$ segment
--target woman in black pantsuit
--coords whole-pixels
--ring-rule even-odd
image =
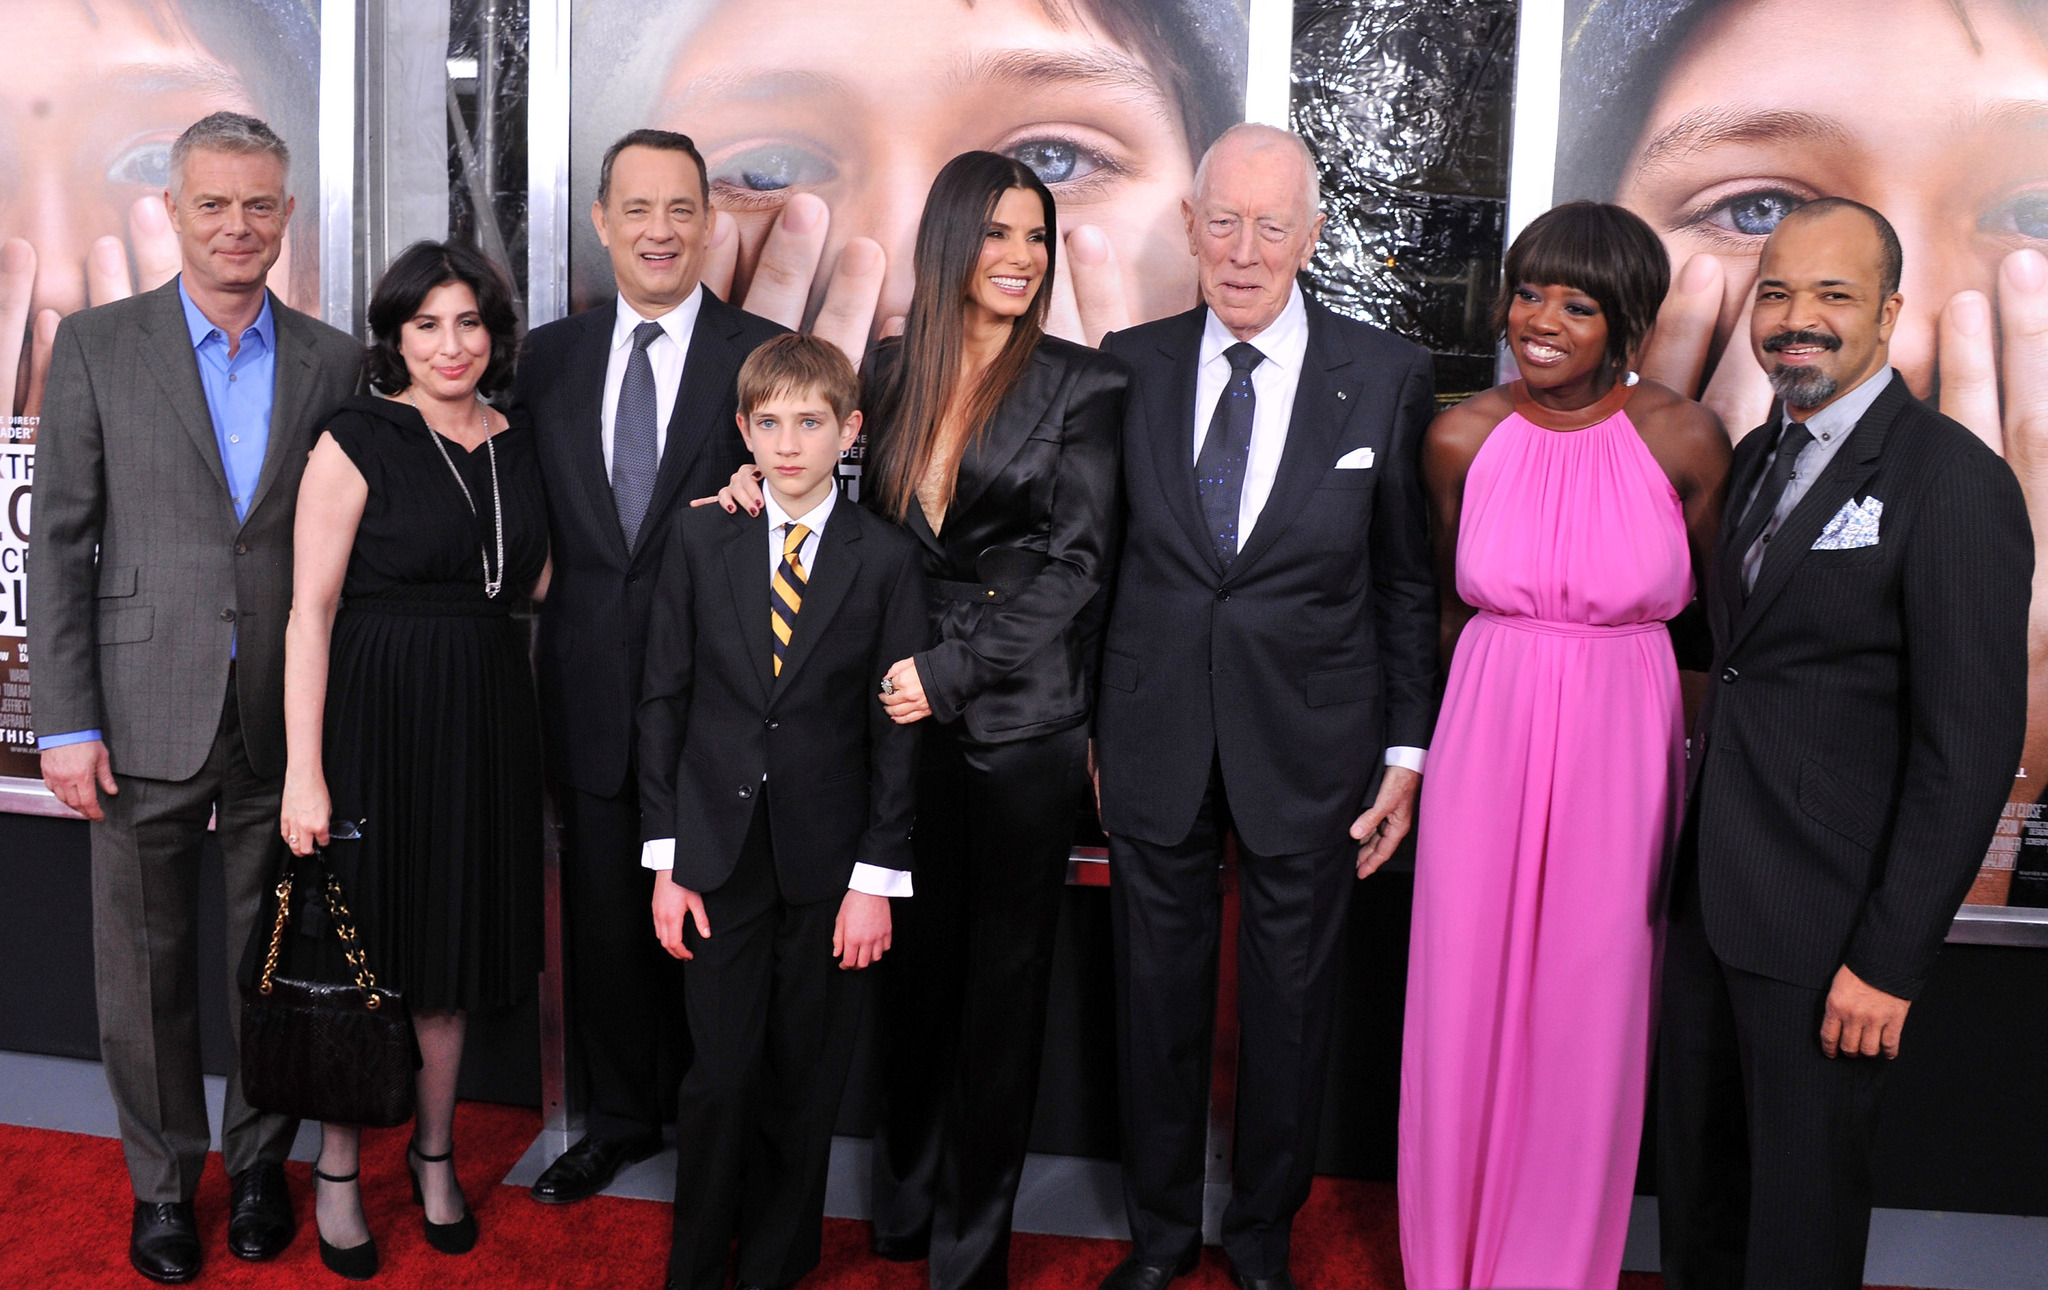
[[[922,541],[935,645],[890,669],[881,700],[898,722],[930,721],[922,752],[914,898],[896,903],[894,945],[877,984],[882,1106],[874,1143],[874,1245],[885,1258],[929,1259],[932,1290],[1006,1286],[1010,1224],[1036,1096],[1052,948],[1074,824],[1087,785],[1087,743],[1101,621],[1099,599],[1117,543],[1120,432],[1128,374],[1117,359],[1043,334],[1057,241],[1053,198],[1030,168],[999,154],[972,151],[950,161],[933,183],[916,240],[916,288],[903,339],[882,341],[869,360],[864,501]],[[743,470],[731,492],[750,503],[757,496]]]
[[[1054,201],[1028,166],[980,151],[955,158],[934,181],[917,237],[915,294],[904,340],[879,346],[870,364],[869,501],[922,540],[936,645],[892,669],[884,702],[896,720],[934,719],[926,736],[916,832],[917,896],[904,904],[878,998],[883,1102],[874,1155],[875,1249],[884,1255],[929,1258],[932,1290],[1005,1286],[1011,1218],[1037,1090],[1052,947],[1076,815],[1087,783],[1087,732],[1101,622],[1093,603],[1109,574],[1116,544],[1119,437],[1128,375],[1116,359],[1042,334],[1057,243]]]

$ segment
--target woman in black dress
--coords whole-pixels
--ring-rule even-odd
[[[482,402],[509,384],[518,336],[509,287],[477,252],[454,244],[416,243],[391,263],[370,304],[369,381],[381,395],[347,401],[315,444],[300,491],[295,534],[295,585],[286,656],[287,765],[280,832],[297,856],[325,845],[378,984],[402,990],[413,1012],[423,1060],[409,1161],[430,1244],[447,1253],[467,1252],[477,1235],[452,1165],[452,1121],[467,1012],[516,1001],[539,971],[540,778],[535,704],[518,606],[545,593],[547,548],[544,501],[530,428]],[[360,1280],[375,1272],[378,1257],[360,1209],[357,1127],[326,1124],[315,1182],[322,1259],[338,1274]]]
[[[931,187],[916,240],[914,293],[904,338],[881,341],[868,363],[869,435],[861,498],[923,543],[934,645],[890,668],[881,702],[898,723],[929,720],[920,775],[913,898],[896,904],[893,953],[883,962],[877,991],[882,1102],[873,1151],[874,1250],[887,1258],[928,1260],[932,1290],[1005,1286],[1012,1215],[1036,1099],[1053,944],[1075,823],[1086,794],[1088,730],[1101,621],[1098,595],[1113,565],[1118,529],[1119,441],[1128,374],[1117,358],[1043,334],[1058,241],[1054,200],[1032,169],[999,153],[966,152],[946,164]],[[731,497],[758,506],[758,490],[746,469],[734,477]]]

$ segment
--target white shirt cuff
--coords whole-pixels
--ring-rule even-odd
[[[849,884],[849,890],[882,897],[909,897],[913,895],[912,874],[908,871],[857,862],[853,867]]]
[[[648,840],[644,842],[641,860],[641,867],[653,870],[673,870],[675,859],[675,839],[670,838]]]
[[[1415,772],[1419,774],[1423,773],[1426,754],[1426,749],[1408,746],[1389,746],[1385,752],[1385,764],[1390,767],[1401,767]]]

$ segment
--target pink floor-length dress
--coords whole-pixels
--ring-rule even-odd
[[[1692,583],[1681,500],[1623,411],[1579,432],[1553,432],[1513,413],[1486,440],[1468,471],[1457,549],[1457,591],[1478,613],[1458,642],[1422,788],[1401,1087],[1398,1195],[1407,1289],[1612,1290],[1618,1279],[1633,1191],[1651,1045],[1659,921],[1656,901],[1683,791],[1683,714],[1674,657],[1664,624],[1691,601]]]

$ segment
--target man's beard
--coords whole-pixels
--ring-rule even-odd
[[[1836,378],[1814,367],[1779,365],[1771,368],[1766,375],[1774,391],[1789,407],[1814,408],[1829,401],[1839,392],[1840,384]],[[1778,333],[1766,339],[1760,347],[1769,355],[1794,345],[1818,345],[1832,353],[1840,350],[1843,341],[1837,336],[1823,331],[1799,330]]]
[[[1813,408],[1831,401],[1839,391],[1840,383],[1835,377],[1816,368],[1777,365],[1768,374],[1768,380],[1775,393],[1786,405],[1797,408]]]

